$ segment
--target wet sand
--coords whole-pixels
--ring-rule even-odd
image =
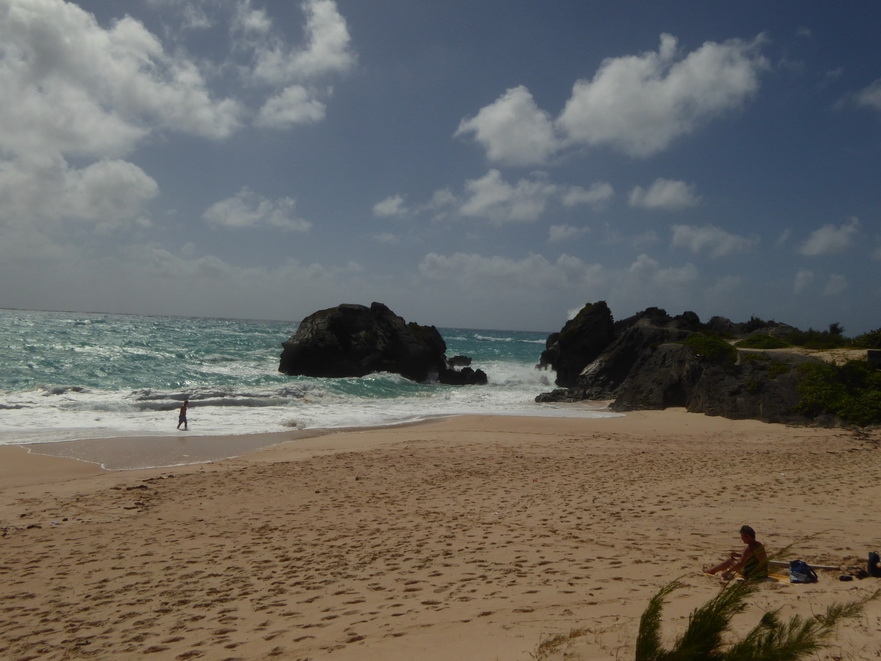
[[[107,471],[94,464],[28,454],[20,448],[0,448],[0,581],[0,657],[20,659],[475,659],[632,659],[639,616],[651,595],[677,577],[685,586],[673,594],[665,614],[665,637],[670,640],[684,625],[690,610],[717,592],[719,580],[698,570],[740,545],[737,529],[749,522],[770,551],[792,545],[788,557],[841,568],[823,572],[814,585],[766,584],[735,623],[735,631],[750,629],[764,609],[780,608],[783,615],[820,613],[829,602],[854,600],[881,586],[881,579],[838,581],[848,567],[865,566],[868,551],[881,548],[881,527],[875,504],[881,496],[880,436],[732,421],[670,410],[609,419],[461,417],[408,427],[353,431],[295,440],[213,463],[144,470]],[[873,601],[861,618],[847,623],[819,659],[876,659],[881,648],[881,604]]]

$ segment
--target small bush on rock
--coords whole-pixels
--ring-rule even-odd
[[[683,341],[683,344],[689,348],[695,355],[698,355],[713,363],[728,367],[734,365],[737,360],[737,350],[730,344],[719,337],[699,334],[694,334]]]
[[[756,335],[737,342],[737,348],[770,349],[785,348],[791,345],[782,339],[768,335]]]

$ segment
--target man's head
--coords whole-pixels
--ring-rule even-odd
[[[755,540],[756,534],[753,528],[748,525],[743,525],[740,530],[740,534],[751,539],[751,540]]]

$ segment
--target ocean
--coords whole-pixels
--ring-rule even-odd
[[[534,369],[548,334],[533,332],[438,328],[447,344],[447,356],[466,355],[473,359],[472,367],[483,369],[489,377],[489,385],[462,387],[415,383],[393,374],[375,374],[360,378],[327,379],[286,376],[277,371],[282,344],[296,330],[296,322],[11,310],[0,310],[0,444],[38,443],[138,436],[177,436],[177,411],[184,398],[190,399],[188,435],[231,435],[298,430],[377,426],[419,421],[435,417],[463,414],[601,417],[615,415],[588,405],[537,405],[535,395],[553,388],[554,373]]]

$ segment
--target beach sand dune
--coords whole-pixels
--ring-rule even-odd
[[[690,610],[717,592],[720,581],[698,570],[740,545],[737,529],[748,522],[771,551],[793,544],[786,557],[842,568],[865,566],[867,552],[881,547],[881,455],[877,436],[710,418],[675,410],[604,419],[464,417],[405,427],[355,431],[295,441],[235,458],[197,466],[110,472],[70,461],[67,472],[17,448],[4,448],[5,467],[0,473],[0,583],[0,657],[14,659],[506,659],[631,659],[639,618],[650,596],[677,577],[685,586],[673,593],[664,618],[668,640],[683,628]],[[740,632],[755,624],[762,611],[779,607],[783,615],[820,613],[828,603],[858,599],[881,586],[879,578],[840,583],[837,572],[823,572],[817,585],[766,584],[734,624]],[[873,602],[859,619],[846,623],[822,659],[877,659],[881,648],[881,603]],[[9,467],[17,461],[28,463],[28,480]]]

